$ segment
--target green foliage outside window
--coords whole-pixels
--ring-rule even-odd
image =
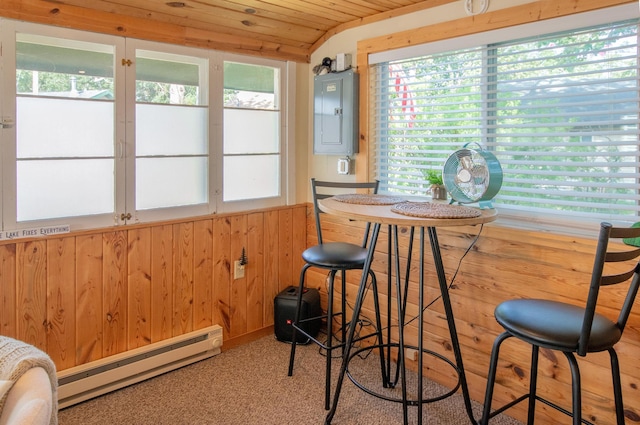
[[[506,179],[497,198],[497,204],[538,211],[569,211],[586,215],[637,215],[637,191],[638,111],[637,21],[583,30],[433,55],[380,65],[383,93],[377,116],[378,139],[383,147],[378,159],[380,171],[391,192],[421,194],[432,169],[440,169],[449,155],[470,142],[478,143],[492,150],[501,162]]]

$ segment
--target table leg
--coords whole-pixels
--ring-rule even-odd
[[[351,320],[345,344],[341,367],[334,395],[333,403],[325,419],[325,424],[330,424],[332,419],[335,415],[343,382],[351,353],[354,336],[358,318],[362,307],[364,295],[366,291],[366,283],[371,266],[381,225],[377,223],[374,225],[367,257],[362,273],[362,276],[355,302]]]
[[[423,319],[424,313],[424,280],[425,234],[424,227],[420,227],[420,248],[419,271],[419,299],[418,304],[419,308],[418,329],[418,387],[417,391],[418,413],[418,425],[422,425],[423,407],[423,362],[424,334],[424,323]]]
[[[393,265],[392,258],[393,247],[392,230],[396,228],[396,226],[388,225],[388,240],[387,251],[388,253],[387,270],[387,341],[391,341],[391,329],[392,303],[390,303],[392,287]],[[391,352],[391,345],[387,343],[386,350],[386,359],[387,363],[386,367],[387,375],[387,381],[390,388],[394,388],[398,381],[399,369],[396,368],[395,378],[392,382],[391,375],[391,361],[392,357]]]
[[[396,293],[398,317],[398,361],[397,368],[400,372],[400,378],[402,394],[403,423],[408,425],[408,398],[406,384],[406,368],[404,354],[404,327],[406,307],[406,295],[408,287],[405,284],[404,291],[404,296],[401,285],[400,267],[399,254],[399,245],[398,230],[397,226],[393,226],[393,236],[395,247],[395,253],[394,251],[396,270]],[[391,298],[391,292],[387,295]],[[388,343],[392,342],[389,339]],[[411,251],[411,247],[408,249]]]
[[[400,284],[402,277],[400,270],[400,260],[398,230],[398,225],[389,225],[389,232],[388,261],[388,287],[387,292],[389,300],[391,297],[391,277],[396,275],[396,287],[400,289]],[[400,310],[398,310],[398,319],[404,323],[406,317],[407,297],[401,295],[408,293],[413,247],[415,232],[415,227],[410,228],[408,245],[406,267],[404,275],[404,293],[397,289],[397,293],[403,301]],[[389,387],[394,388],[399,380],[400,368],[396,367],[395,379],[392,382],[390,376],[391,367],[390,363],[392,357],[390,353],[391,348],[391,344],[387,344],[388,348],[387,357],[389,376]],[[391,343],[391,330],[392,326],[391,321],[392,316],[391,305],[389,301],[387,315],[388,323],[387,342]],[[393,271],[392,264],[395,265],[395,272]]]
[[[469,391],[462,359],[460,346],[457,333],[452,306],[450,301],[448,283],[446,277],[436,230],[433,226],[428,228],[431,247],[444,307],[446,316],[456,363],[466,411],[470,419],[472,424],[476,424],[472,409]]]

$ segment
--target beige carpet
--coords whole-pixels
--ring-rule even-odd
[[[220,355],[83,403],[59,411],[59,425],[147,424],[151,425],[206,424],[243,425],[289,425],[323,424],[326,414],[324,407],[324,358],[315,345],[298,346],[294,376],[288,378],[287,371],[290,345],[275,340],[273,335],[224,352]],[[346,378],[341,397],[332,425],[377,424],[402,424],[401,404],[378,399],[362,391]],[[423,423],[431,425],[455,425],[472,423],[465,413],[462,397],[457,394],[449,399],[425,405]],[[370,355],[364,360],[360,360],[351,368],[361,382],[376,383],[380,373],[378,357]],[[492,421],[492,425],[515,425],[521,423],[502,415]],[[436,384],[426,383],[425,394],[439,394],[443,389]],[[416,423],[416,407],[409,407],[410,423]],[[480,405],[473,403],[476,419],[481,415]],[[335,360],[334,376],[338,370],[340,362]]]

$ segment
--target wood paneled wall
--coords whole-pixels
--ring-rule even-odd
[[[576,238],[518,230],[501,226],[499,221],[483,226],[479,240],[465,256],[465,252],[480,230],[480,226],[440,229],[438,233],[448,280],[458,271],[450,292],[472,399],[481,402],[484,398],[490,352],[494,339],[502,330],[493,317],[493,310],[502,300],[519,297],[537,297],[566,301],[580,305],[585,302],[596,243],[595,238]],[[597,353],[578,359],[583,375],[583,415],[597,424],[614,424],[613,398],[608,353]],[[640,304],[638,300],[622,341],[618,344],[627,424],[640,423]],[[528,384],[530,351],[527,345],[514,341],[505,343],[501,351],[494,406],[519,396]],[[571,376],[564,354],[541,349],[540,371],[538,384],[539,392],[571,408]],[[425,343],[428,348],[454,360],[441,302],[435,302],[425,313]],[[324,215],[324,241],[343,240],[359,243],[363,229],[362,224]],[[381,299],[383,312],[389,299],[386,289],[388,232],[384,229],[378,242],[374,268],[384,295]],[[453,371],[427,357],[425,371],[432,379],[449,386],[455,385]],[[418,243],[415,241],[409,299],[408,318],[417,314],[417,267]],[[569,418],[539,403],[536,423],[545,425],[570,423]],[[435,299],[439,293],[433,267],[427,267],[427,301]],[[326,272],[312,271],[309,275],[310,286],[325,290]],[[347,296],[352,306],[360,274],[352,272],[348,276]],[[603,293],[605,306],[618,302],[622,295],[619,290]],[[414,321],[407,330],[410,344],[417,344],[417,328]],[[405,253],[408,243],[408,229],[400,229],[401,252]],[[308,220],[308,245],[316,243],[314,223]],[[527,421],[523,405],[508,412],[522,421]],[[364,312],[372,319],[371,300],[367,300]],[[395,309],[395,291],[391,290],[391,300]],[[406,256],[400,263],[406,265]]]
[[[60,370],[75,366],[215,324],[222,326],[224,342],[273,326],[273,298],[286,286],[297,283],[306,236],[305,222],[307,211],[306,204],[249,213],[221,215],[160,224],[139,225],[30,240],[4,241],[0,243],[0,334],[24,340],[47,352]],[[240,258],[243,247],[248,259],[244,278],[233,279],[233,262]]]
[[[286,286],[297,283],[303,248],[317,242],[310,204],[291,207],[65,235],[57,237],[0,243],[0,333],[30,342],[47,352],[61,370],[214,324],[222,325],[226,344],[271,327],[273,323],[273,297]],[[493,317],[493,310],[500,301],[515,297],[539,297],[584,303],[596,240],[537,233],[502,227],[499,221],[483,227],[477,243],[464,255],[481,227],[473,226],[438,230],[448,279],[458,271],[450,290],[472,399],[480,402],[484,396],[490,349],[500,329]],[[612,393],[607,354],[595,354],[579,361],[583,374],[583,410],[587,418],[598,424],[614,424]],[[640,308],[635,309],[619,347],[627,423],[640,423]],[[529,347],[516,341],[504,344],[495,396],[498,401],[510,400],[528,384]],[[570,406],[570,373],[563,355],[542,349],[539,389],[542,393]],[[426,312],[426,347],[453,359],[441,303],[436,302]],[[325,241],[338,240],[360,242],[363,224],[323,215]],[[384,229],[378,242],[374,268],[381,285],[383,312],[389,299],[395,307],[395,292],[386,293],[388,231]],[[444,385],[455,385],[453,371],[427,361],[426,374]],[[307,286],[319,288],[326,308],[326,272],[310,269]],[[540,405],[537,424],[569,423],[565,417]],[[238,259],[244,247],[249,261],[243,279],[232,280],[232,262]],[[359,281],[359,272],[348,273],[347,297],[352,305]],[[436,298],[438,293],[431,267],[427,267],[427,299]],[[417,281],[411,279],[408,314],[416,315]],[[408,229],[400,228],[400,243],[406,253]],[[409,342],[417,342],[415,323],[408,328]],[[621,293],[605,294],[605,303],[614,303]],[[373,318],[370,299],[366,300],[364,313]],[[523,407],[509,412],[523,421]]]

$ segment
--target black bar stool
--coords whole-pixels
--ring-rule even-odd
[[[327,193],[336,189],[350,190],[367,189],[377,194],[379,182],[348,183],[319,181],[311,179],[318,244],[307,249],[301,254],[306,263],[301,270],[295,318],[292,324],[293,330],[288,375],[292,377],[294,366],[297,337],[295,333],[299,332],[326,351],[325,402],[325,410],[330,409],[331,389],[331,374],[332,352],[337,349],[343,350],[346,337],[346,331],[348,324],[346,316],[346,270],[363,270],[368,253],[367,244],[369,240],[370,224],[366,225],[363,241],[361,245],[343,242],[323,243],[321,222],[320,216],[322,212],[318,205],[318,200],[330,197],[338,193]],[[327,341],[323,342],[306,332],[302,326],[305,322],[317,320],[318,316],[301,319],[300,315],[306,272],[311,267],[329,270],[328,287],[327,291],[328,299],[327,313],[319,317],[326,320],[326,331]],[[374,298],[376,327],[376,332],[358,337],[359,341],[375,335],[378,339],[378,344],[382,344],[382,336],[377,287],[377,281],[374,273],[370,270],[369,275]],[[335,291],[334,286],[335,276],[340,270],[341,286],[341,311],[334,312],[333,308]],[[334,340],[333,319],[340,316],[340,339]],[[381,349],[381,365],[383,381],[386,386],[386,381],[384,369],[384,361]]]
[[[495,310],[495,317],[505,331],[496,338],[492,351],[483,414],[480,424],[486,425],[491,418],[524,400],[528,400],[528,424],[534,424],[535,402],[539,401],[572,417],[574,425],[591,422],[582,419],[580,373],[575,355],[584,357],[589,353],[609,351],[617,425],[625,424],[619,364],[614,346],[621,338],[640,285],[640,264],[636,260],[640,255],[639,243],[640,239],[640,228],[628,228],[616,227],[602,222],[586,306],[582,307],[556,301],[536,299],[519,299],[502,302]],[[529,392],[492,412],[491,407],[500,347],[503,342],[512,337],[527,342],[532,346]],[[540,347],[562,352],[568,360],[572,376],[572,412],[536,394],[537,368]],[[627,282],[631,280],[624,300],[619,307],[616,322],[596,311],[599,292],[608,286]],[[618,263],[614,270],[606,269],[606,263]],[[608,244],[615,239],[626,244]],[[614,306],[607,306],[610,312]]]

